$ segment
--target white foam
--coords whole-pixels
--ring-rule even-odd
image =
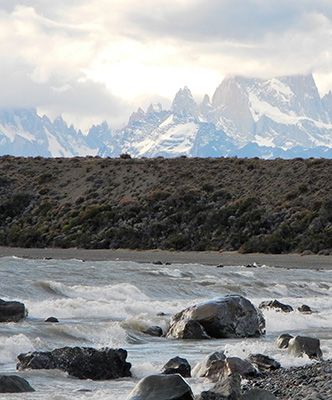
[[[10,337],[5,338],[1,338],[0,345],[0,363],[4,363],[3,364],[17,361],[17,356],[18,354],[34,350],[34,346],[32,341],[27,337],[23,334],[17,334],[19,335],[14,335]]]

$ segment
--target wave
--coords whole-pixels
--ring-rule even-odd
[[[34,344],[28,337],[23,334],[18,334],[10,337],[1,337],[0,346],[0,364],[6,364],[12,362],[16,362],[18,354],[34,350],[35,348]]]
[[[119,323],[113,322],[112,323],[94,324],[86,325],[88,324],[63,323],[55,324],[48,327],[47,331],[57,337],[57,341],[61,341],[62,337],[64,340],[69,339],[76,343],[78,338],[83,346],[92,346],[96,348],[109,347],[118,347],[125,346],[127,340],[127,336],[126,332]]]
[[[147,300],[150,298],[135,286],[129,283],[122,283],[114,285],[98,286],[76,285],[71,286],[55,281],[38,281],[34,284],[48,293],[60,295],[69,298],[80,298],[88,300],[125,300],[129,298],[133,300]]]

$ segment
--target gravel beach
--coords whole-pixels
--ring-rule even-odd
[[[332,400],[332,360],[327,360],[300,367],[285,369],[281,369],[267,373],[257,378],[251,380],[244,386],[247,391],[251,388],[259,388],[267,390],[271,392],[280,400]]]
[[[179,264],[198,264],[218,266],[228,266],[256,264],[260,266],[264,265],[283,268],[314,269],[332,269],[332,256],[316,255],[284,254],[265,254],[259,253],[241,254],[237,252],[223,251],[225,252],[194,252],[153,250],[141,251],[121,249],[100,250],[92,249],[80,249],[72,248],[68,249],[46,248],[41,249],[37,248],[26,248],[0,247],[0,257],[14,256],[26,258],[43,259],[47,258],[64,259],[77,259],[89,261],[132,261],[142,263],[150,263],[157,262]]]

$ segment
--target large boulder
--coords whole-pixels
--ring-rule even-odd
[[[15,375],[8,376],[4,375],[0,375],[0,393],[14,393],[29,392],[33,392],[35,391],[26,380],[20,377]]]
[[[20,320],[26,316],[27,315],[27,311],[24,304],[20,302],[16,301],[7,301],[0,299],[0,322],[16,322]]]
[[[184,338],[182,332],[183,321],[190,320],[196,320],[202,327],[204,332],[211,337],[216,338],[225,338],[256,337],[264,334],[265,321],[261,311],[256,308],[248,299],[240,295],[230,295],[192,306],[172,316],[170,320],[170,327],[166,337]]]
[[[288,350],[290,354],[302,357],[305,353],[309,358],[314,359],[322,359],[322,352],[320,348],[320,340],[315,338],[301,336],[299,335],[289,340]]]
[[[141,379],[126,399],[128,400],[194,400],[194,396],[190,387],[186,381],[178,374],[172,375],[151,375]]]
[[[66,372],[70,375],[81,379],[104,380],[131,376],[130,370],[131,364],[126,361],[127,351],[123,349],[114,349],[106,348],[98,350],[93,348],[83,347],[64,347],[48,352],[36,352],[23,353],[18,356],[19,363],[17,365],[17,370],[34,369],[59,369]]]

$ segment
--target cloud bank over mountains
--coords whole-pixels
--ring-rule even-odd
[[[332,59],[332,3],[326,0],[309,1],[305,0],[249,0],[244,2],[239,0],[171,0],[167,2],[160,0],[125,1],[83,0],[48,2],[41,0],[3,0],[0,4],[0,108],[11,107],[36,107],[52,117],[62,114],[65,119],[79,128],[106,120],[118,127],[125,124],[131,111],[139,106],[160,101],[165,104],[181,86],[189,85],[195,97],[202,97],[206,91],[210,95],[226,74],[242,75],[266,78],[297,73],[313,73],[321,94],[332,88],[332,73],[330,68]]]

